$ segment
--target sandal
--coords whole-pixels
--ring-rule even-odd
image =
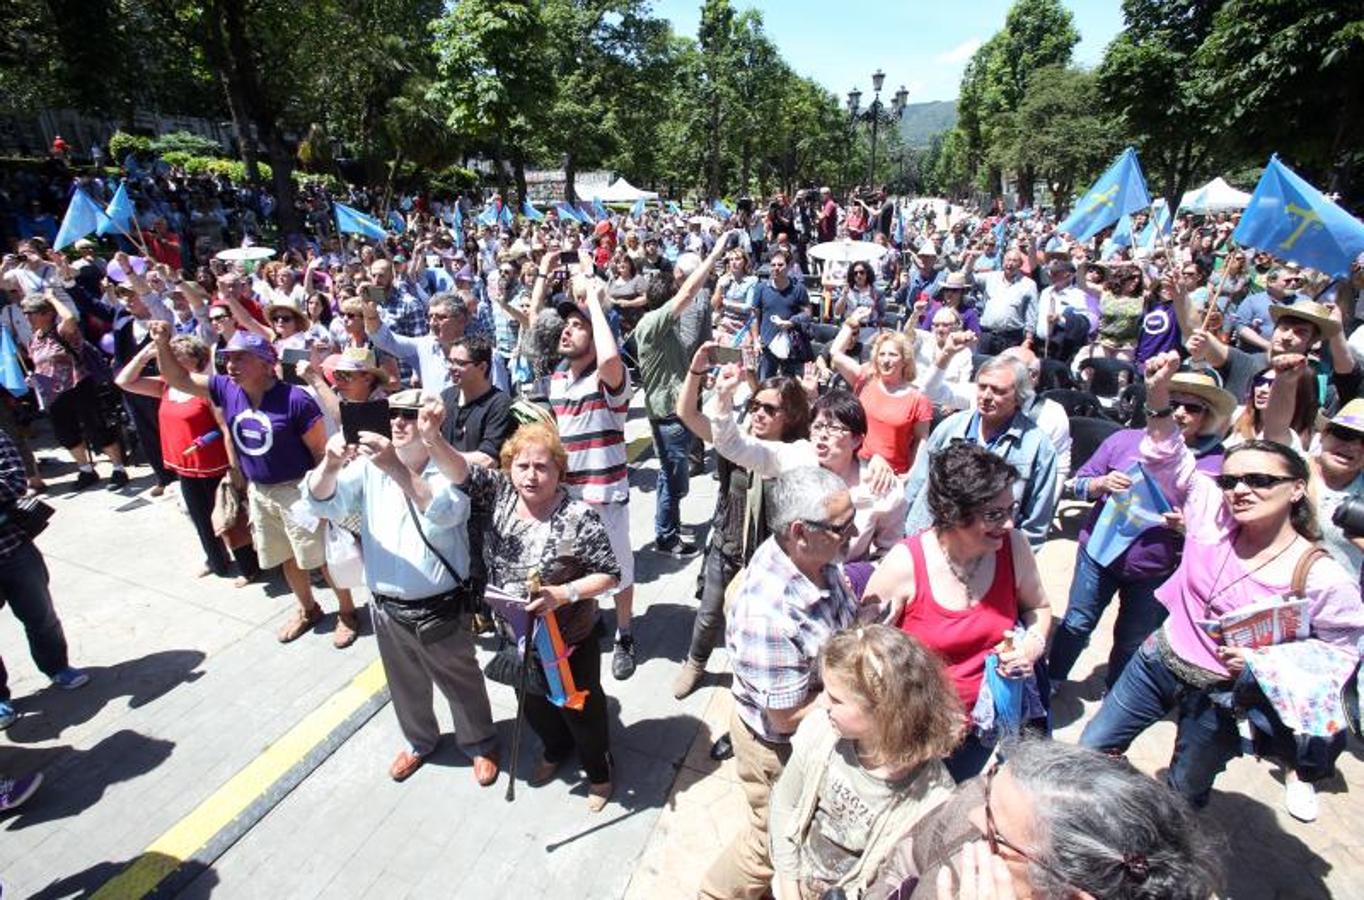
[[[307,610],[296,610],[293,617],[282,627],[277,636],[280,643],[288,643],[297,639],[307,632],[322,618],[321,608],[315,604]]]
[[[345,649],[352,645],[358,637],[359,623],[357,617],[353,613],[349,615],[339,614],[333,636],[333,646],[337,649]]]

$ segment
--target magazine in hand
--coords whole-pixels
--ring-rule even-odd
[[[1271,598],[1227,613],[1215,620],[1198,620],[1197,624],[1215,641],[1226,646],[1247,648],[1251,649],[1308,638],[1310,629],[1310,617],[1306,599]]]

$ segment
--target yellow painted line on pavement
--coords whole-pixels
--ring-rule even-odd
[[[187,861],[195,858],[297,768],[307,757],[387,688],[381,662],[378,658],[349,683],[314,710],[198,806],[147,847],[132,863],[93,894],[97,900],[130,900],[147,896]],[[230,843],[217,848],[214,858],[226,850]],[[269,811],[262,808],[252,823]],[[274,806],[284,794],[272,798]]]
[[[633,464],[644,452],[651,447],[652,441],[651,434],[646,433],[628,442],[627,447],[627,462]]]

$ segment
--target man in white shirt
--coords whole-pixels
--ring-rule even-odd
[[[1016,249],[1005,253],[1002,270],[973,275],[977,285],[986,295],[980,318],[982,331],[981,352],[994,355],[1009,347],[1031,342],[1037,330],[1038,310],[1038,296],[1036,283],[1022,274],[1023,257]]]
[[[1045,356],[1067,360],[1087,342],[1089,333],[1099,323],[1092,318],[1086,293],[1074,284],[1076,267],[1068,258],[1052,259],[1048,267],[1051,284],[1041,292],[1039,303],[1040,310],[1037,318],[1036,339],[1042,341]]]

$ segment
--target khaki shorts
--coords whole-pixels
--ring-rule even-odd
[[[617,590],[623,590],[633,586],[634,577],[633,551],[631,546],[629,522],[629,508],[627,503],[611,503],[603,504],[591,503],[591,508],[597,512],[603,523],[622,574]]]
[[[316,529],[309,531],[295,523],[288,508],[302,496],[298,482],[266,485],[251,483],[248,491],[253,545],[262,569],[274,568],[292,557],[302,570],[318,569],[325,564],[324,524],[319,523]]]

